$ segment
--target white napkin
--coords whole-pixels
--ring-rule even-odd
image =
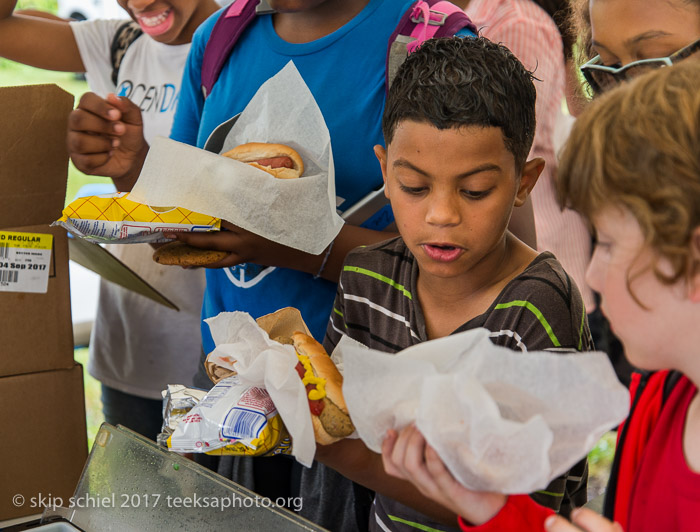
[[[603,434],[624,419],[628,412],[628,391],[618,380],[605,353],[520,352],[493,345],[486,329],[475,329],[413,346],[395,355],[369,349],[341,340],[336,349],[341,351],[345,370],[343,392],[353,422],[361,438],[374,452],[381,452],[381,444],[388,429],[400,429],[413,422],[437,452],[457,480],[470,489],[506,493],[528,493],[545,488],[548,483],[586,456]]]
[[[234,367],[242,383],[249,386],[258,386],[266,389],[277,409],[293,441],[292,453],[300,463],[308,467],[312,464],[316,447],[306,391],[295,369],[298,359],[292,345],[283,345],[270,339],[266,332],[260,328],[249,314],[242,312],[224,312],[205,320],[209,327],[216,346],[209,359],[214,361],[218,357],[230,357],[236,360]]]
[[[130,194],[132,200],[156,206],[174,205],[217,217],[271,240],[313,254],[322,253],[342,228],[343,222],[336,212],[335,180],[330,135],[318,105],[291,60],[280,72],[263,84],[243,111],[224,142],[223,152],[245,142],[273,142],[289,145],[299,152],[305,164],[303,178],[288,180],[278,179],[249,165],[165,138],[156,138],[151,146],[139,179]]]

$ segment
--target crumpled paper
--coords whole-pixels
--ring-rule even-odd
[[[313,254],[322,253],[342,228],[343,221],[336,212],[335,179],[330,135],[318,105],[293,63],[289,62],[280,72],[263,84],[243,111],[226,138],[222,152],[247,142],[271,142],[289,145],[299,152],[305,164],[303,178],[287,180],[279,179],[249,165],[162,137],[153,142],[138,180],[130,194],[131,200],[158,206],[175,205],[217,217],[273,241]]]
[[[224,312],[206,320],[216,346],[215,350],[209,355],[209,359],[221,359],[228,357],[236,362],[234,367],[241,382],[245,385],[262,387],[266,389],[279,413],[293,441],[292,454],[303,465],[310,467],[314,458],[316,447],[306,391],[295,369],[298,359],[292,345],[283,345],[270,339],[268,335],[248,313],[240,312]]]
[[[400,429],[414,422],[460,484],[474,490],[512,494],[533,492],[542,489],[587,455],[604,433],[619,424],[628,414],[628,391],[618,380],[605,353],[520,352],[494,345],[486,329],[475,329],[413,346],[393,355],[370,349],[344,337],[333,352],[340,351],[345,369],[343,392],[352,419],[361,438],[370,449],[379,453],[387,429]]]

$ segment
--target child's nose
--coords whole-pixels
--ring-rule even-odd
[[[459,200],[453,194],[436,192],[431,199],[426,216],[426,221],[431,224],[436,225],[456,225],[461,221],[461,217],[459,207]]]

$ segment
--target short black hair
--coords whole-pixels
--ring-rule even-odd
[[[406,120],[433,124],[438,130],[470,126],[497,127],[502,130],[505,146],[513,154],[517,171],[523,168],[532,145],[535,131],[535,107],[536,93],[532,75],[507,48],[480,37],[453,37],[427,40],[405,60],[398,70],[388,92],[382,124],[386,146],[390,144],[399,123]]]

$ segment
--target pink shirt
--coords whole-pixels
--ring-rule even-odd
[[[562,111],[565,87],[565,66],[562,41],[557,26],[547,12],[530,0],[471,0],[465,10],[485,38],[506,45],[527,68],[534,72],[537,95],[536,111],[537,127],[530,157],[542,157],[546,162],[545,168],[532,192],[532,197],[538,245],[538,251],[552,251],[574,280],[582,295],[588,313],[595,309],[593,294],[585,282],[585,271],[591,255],[591,239],[586,225],[578,214],[570,210],[561,211],[557,201],[555,184],[557,163],[555,151],[555,126]]]

